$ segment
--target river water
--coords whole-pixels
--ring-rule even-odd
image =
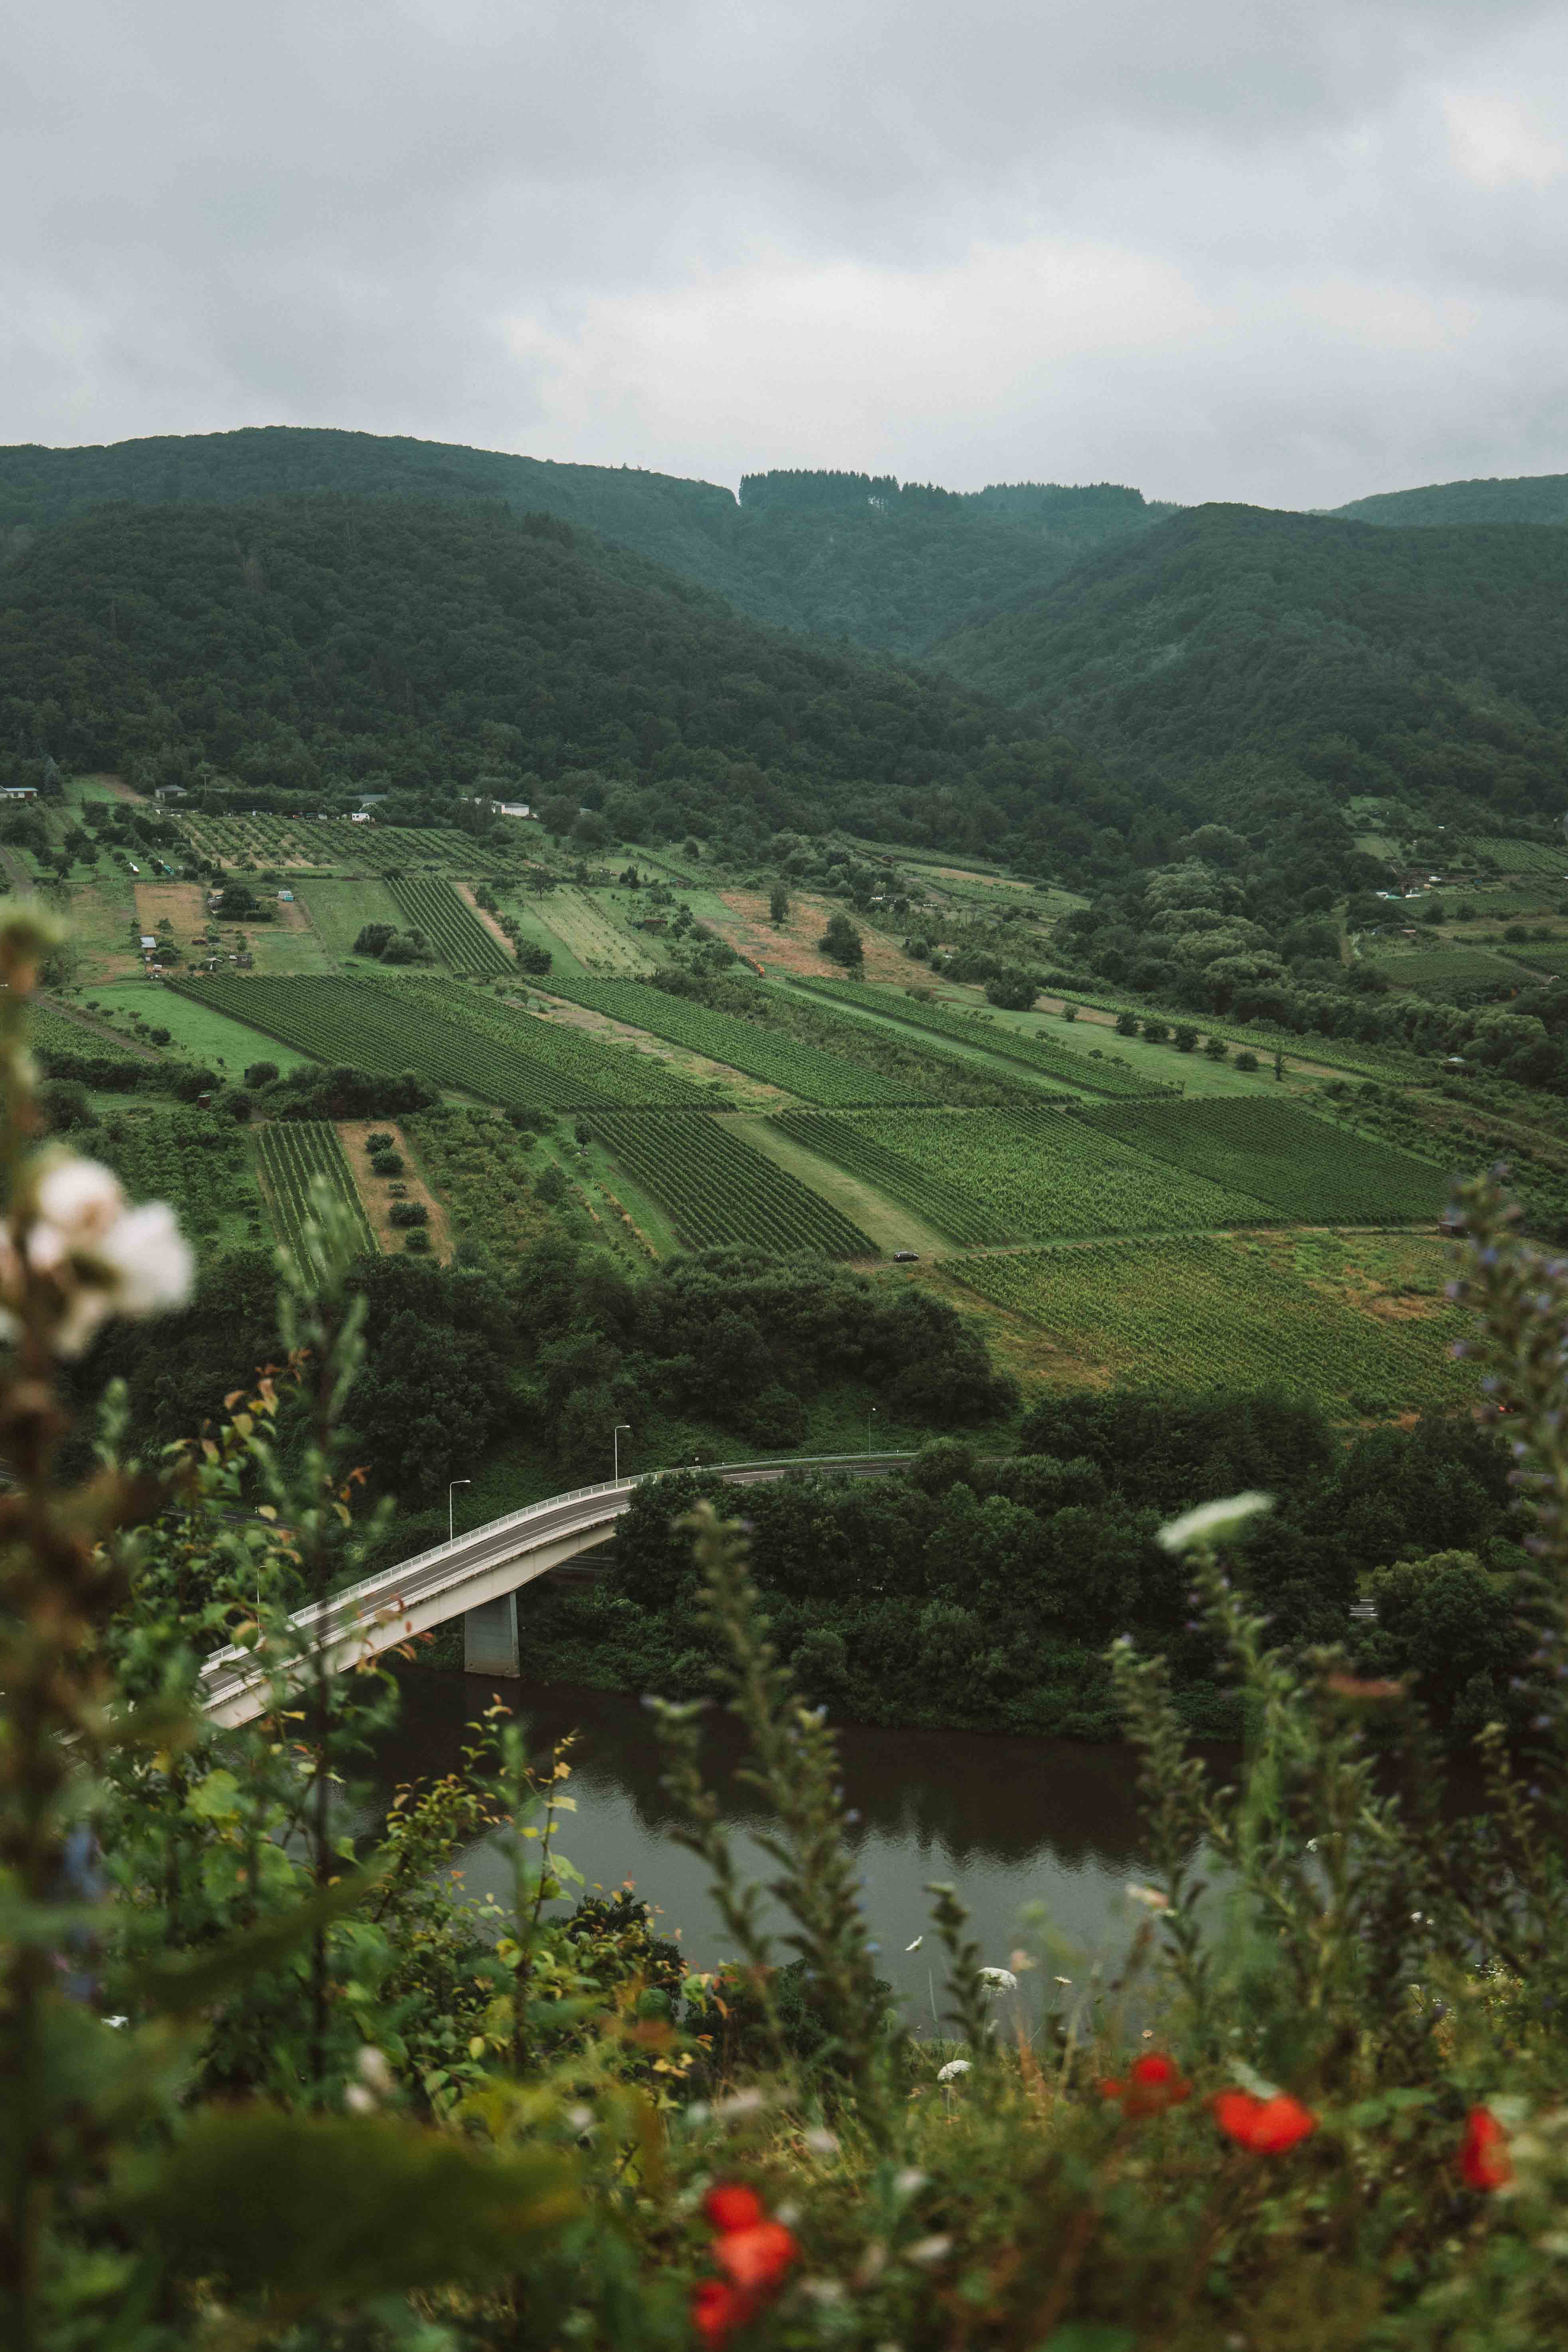
[[[1091,1960],[1124,1953],[1138,1910],[1125,1893],[1149,1868],[1136,1801],[1134,1752],[1129,1746],[847,1725],[838,1727],[846,1801],[860,1817],[851,1831],[881,1972],[896,1988],[911,2028],[931,2032],[942,1971],[923,1886],[932,1879],[955,1885],[986,1963],[1005,1966],[1029,1908],[1038,1923],[1027,1939],[1048,1969],[1083,1985]],[[569,1787],[578,1811],[562,1817],[557,1843],[592,1886],[613,1890],[629,1880],[656,1910],[660,1932],[679,1938],[693,1968],[710,1968],[731,1950],[708,1896],[705,1866],[673,1842],[652,1721],[631,1695],[513,1683],[500,1694],[527,1725],[535,1757],[569,1730],[578,1731]],[[494,1681],[451,1670],[405,1674],[402,1721],[380,1759],[382,1786],[458,1768],[469,1725],[496,1695]],[[734,1726],[716,1709],[707,1722],[705,1769],[750,1860],[746,1826],[763,1818],[756,1797],[732,1781],[742,1748]],[[481,1845],[464,1858],[469,1893],[501,1892],[506,1875],[500,1855]],[[756,1853],[756,1877],[767,1875],[766,1858]]]

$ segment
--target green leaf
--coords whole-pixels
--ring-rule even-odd
[[[543,2148],[500,2159],[479,2146],[392,2119],[304,2116],[259,2106],[205,2110],[141,2185],[131,2184],[131,2201],[157,2233],[172,2267],[186,2278],[220,2277],[237,2289],[270,2289],[305,2305],[321,2298],[340,2305],[370,2294],[496,2278],[517,2269],[531,2241],[571,2216],[577,2205],[575,2166],[568,2156]]]
[[[354,1908],[374,1886],[382,1873],[369,1869],[348,1877],[291,1910],[267,1918],[216,1948],[169,1965],[150,1967],[139,1979],[139,1990],[151,2004],[170,2016],[184,2017],[215,2003],[255,1975],[270,1969],[300,1940]]]

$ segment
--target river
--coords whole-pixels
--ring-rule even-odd
[[[1122,1953],[1137,1914],[1125,1890],[1149,1868],[1136,1801],[1134,1752],[1130,1747],[952,1731],[885,1729],[850,1724],[838,1727],[846,1802],[859,1817],[851,1829],[881,1973],[894,1985],[913,2029],[931,2032],[942,1970],[923,1886],[932,1879],[955,1885],[986,1963],[1005,1966],[1028,1906],[1040,1922],[1027,1938],[1047,1969],[1083,1984],[1091,1959]],[[569,1787],[578,1810],[561,1818],[558,1843],[592,1887],[613,1890],[629,1880],[655,1907],[660,1932],[679,1938],[694,1969],[711,1967],[731,1950],[708,1895],[705,1867],[668,1836],[673,1810],[659,1786],[660,1761],[651,1719],[631,1695],[514,1683],[501,1693],[527,1725],[535,1757],[569,1730],[578,1731]],[[457,1769],[470,1724],[496,1694],[494,1681],[451,1670],[405,1674],[402,1720],[379,1760],[382,1786]],[[733,1724],[716,1709],[707,1722],[705,1769],[736,1830],[763,1819],[758,1800],[731,1779],[743,1748]],[[464,1858],[470,1893],[502,1892],[507,1874],[499,1853],[480,1845]],[[766,1858],[756,1854],[756,1876],[767,1874]]]

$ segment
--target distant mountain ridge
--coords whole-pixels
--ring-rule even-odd
[[[74,450],[26,446],[0,449],[0,530],[51,526],[103,501],[236,503],[267,497],[327,493],[465,503],[489,501],[555,516],[698,582],[756,621],[908,656],[957,625],[1042,589],[1097,545],[1145,530],[1171,510],[1122,486],[1002,485],[963,495],[872,476],[782,469],[748,478],[742,500],[721,486],[635,469],[579,466],[406,438],[311,428],[265,426],[216,435],[155,438]]]
[[[1213,504],[1187,510],[1088,560],[1043,594],[984,624],[956,630],[930,657],[975,688],[1039,713],[1050,727],[1126,775],[1173,782],[1241,758],[1268,758],[1348,791],[1412,790],[1426,801],[1446,787],[1505,811],[1559,810],[1568,757],[1568,677],[1561,655],[1568,623],[1568,534],[1516,524],[1382,530],[1356,521]]]
[[[1477,478],[1371,495],[1332,510],[1334,518],[1398,528],[1526,523],[1554,525],[1568,524],[1568,474],[1534,477]]]

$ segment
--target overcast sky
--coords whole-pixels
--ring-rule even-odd
[[[0,62],[0,440],[68,444],[276,422],[338,425],[734,481],[753,467],[845,465],[969,488],[994,479],[1127,480],[1155,495],[1308,507],[1435,479],[1568,470],[1568,6],[1556,0],[52,0],[12,7]]]

